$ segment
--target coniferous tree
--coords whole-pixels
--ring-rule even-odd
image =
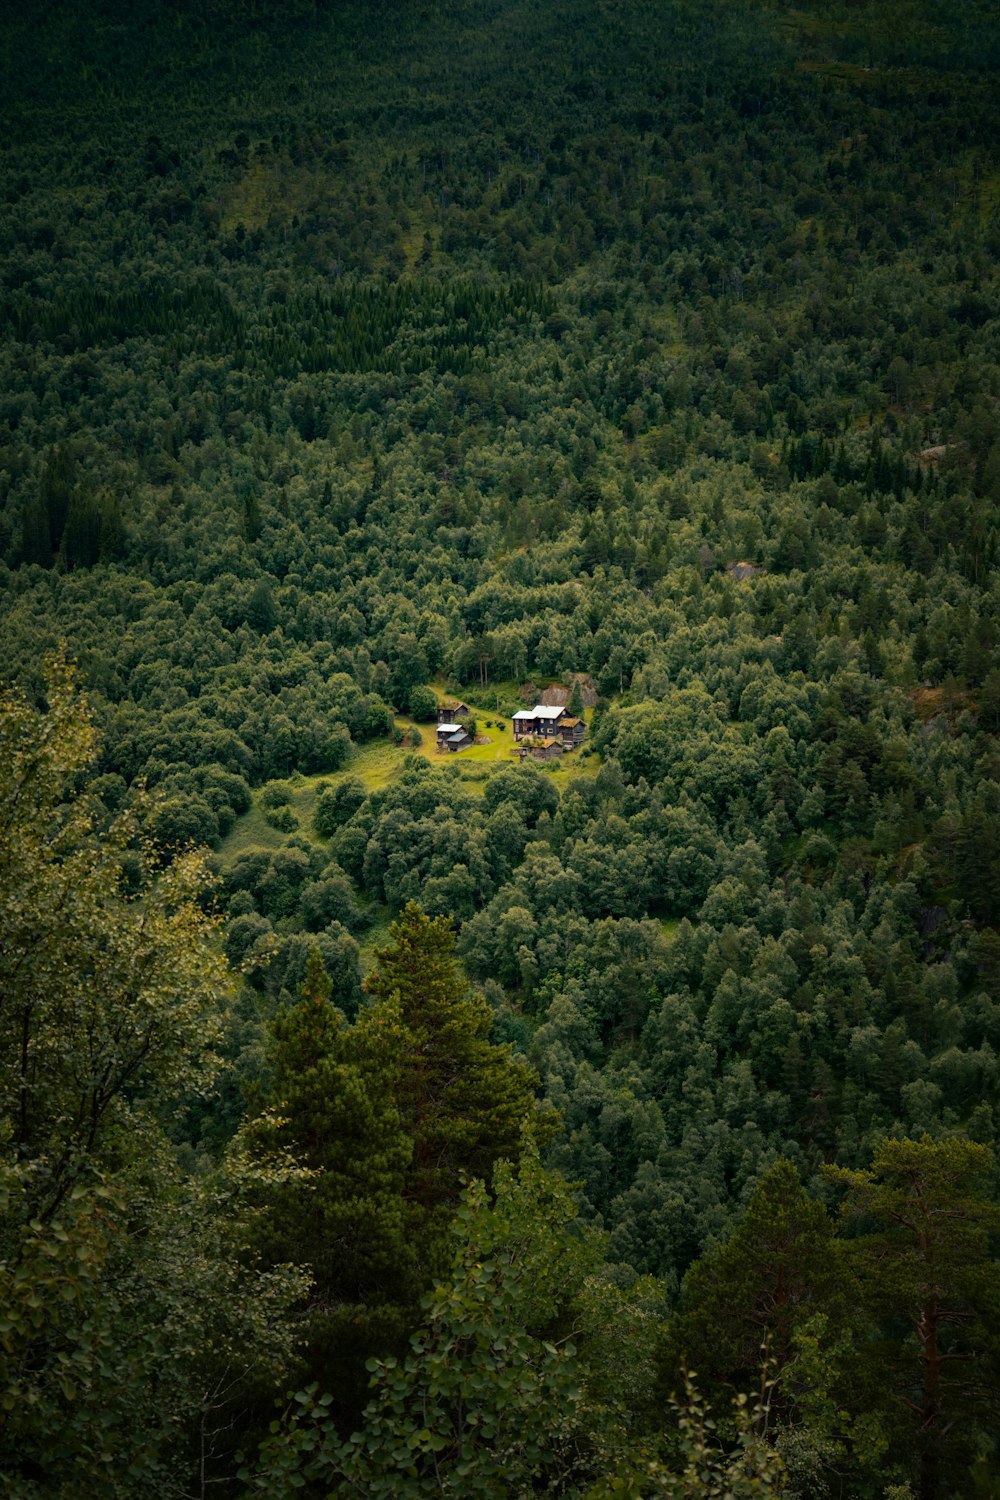
[[[518,1157],[525,1123],[542,1139],[550,1138],[555,1126],[555,1115],[541,1111],[533,1094],[537,1076],[526,1064],[513,1058],[510,1044],[497,1045],[487,1039],[493,1018],[485,999],[468,991],[455,957],[453,928],[447,917],[429,918],[411,901],[389,931],[393,942],[375,952],[377,968],[366,978],[365,989],[377,1001],[367,1022],[368,1032],[377,1038],[386,1025],[393,1033],[399,1071],[394,1091],[402,1125],[413,1145],[403,1190],[414,1240],[427,1248],[429,1266],[437,1263],[436,1247],[466,1178],[477,1177],[489,1183],[495,1161]]]
[[[660,1352],[659,1390],[664,1393],[679,1391],[684,1368],[696,1373],[699,1387],[713,1404],[723,1408],[727,1390],[753,1388],[763,1367],[773,1382],[769,1404],[772,1417],[781,1428],[812,1427],[844,1454],[843,1434],[837,1434],[833,1415],[852,1392],[860,1366],[851,1356],[860,1335],[857,1313],[858,1291],[824,1206],[809,1199],[791,1162],[781,1159],[763,1175],[730,1239],[690,1267],[685,1280],[680,1310],[666,1326]],[[821,1370],[806,1356],[817,1335],[829,1353]]]
[[[255,1244],[271,1265],[292,1262],[306,1266],[313,1284],[301,1317],[307,1360],[314,1377],[342,1403],[357,1402],[364,1388],[363,1360],[374,1350],[395,1346],[420,1289],[414,1247],[407,1237],[402,1189],[413,1148],[396,1107],[397,1049],[389,1027],[361,1022],[351,1029],[330,999],[331,985],[317,948],[311,949],[297,1004],[280,1013],[272,1024],[269,1083],[255,1102],[256,1113],[242,1131],[238,1149],[265,1175],[264,1211]]]
[[[861,1230],[845,1245],[881,1325],[881,1356],[890,1371],[898,1418],[908,1413],[908,1420],[894,1423],[895,1451],[902,1462],[911,1465],[920,1500],[936,1500],[953,1492],[957,1467],[992,1444],[1000,1414],[1000,1342],[996,1330],[1000,1307],[1000,1277],[990,1243],[1000,1229],[1000,1210],[988,1195],[993,1153],[983,1144],[956,1138],[935,1143],[926,1135],[921,1140],[887,1138],[878,1146],[869,1169],[826,1168],[827,1176],[847,1189],[842,1208],[843,1219]]]

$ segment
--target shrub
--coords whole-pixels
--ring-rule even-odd
[[[299,820],[290,807],[282,805],[276,808],[265,807],[263,811],[264,820],[270,826],[282,832],[290,833],[296,831],[299,826]]]
[[[412,717],[420,722],[431,722],[435,720],[437,715],[437,701],[433,692],[428,686],[418,685],[411,689],[409,696],[409,710]]]

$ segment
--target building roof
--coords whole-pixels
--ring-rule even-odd
[[[532,710],[520,710],[512,716],[514,720],[539,720],[554,721],[565,715],[565,708],[560,706],[547,706],[543,704],[536,704]]]
[[[582,722],[579,718],[572,716],[566,716],[563,719],[560,727],[575,727]]]
[[[446,736],[448,743],[467,741],[471,742],[471,737],[465,729],[459,727],[455,732]]]
[[[438,735],[446,735],[458,732],[464,733],[466,732],[463,726],[455,724],[442,723],[437,726]]]

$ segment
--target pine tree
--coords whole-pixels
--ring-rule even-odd
[[[501,1159],[516,1160],[520,1154],[522,1127],[529,1122],[536,1137],[549,1138],[555,1129],[555,1116],[541,1112],[533,1093],[537,1077],[527,1065],[513,1058],[511,1045],[496,1045],[487,1040],[493,1015],[484,998],[467,992],[454,953],[454,933],[448,917],[429,918],[411,901],[389,931],[393,943],[375,952],[377,967],[364,986],[377,1002],[364,1024],[372,1035],[393,1031],[398,1049],[396,1096],[402,1123],[414,1146],[404,1186],[412,1238],[424,1247],[428,1268],[436,1263],[435,1246],[468,1177],[491,1181],[494,1164]]]
[[[308,1267],[314,1285],[303,1313],[308,1362],[313,1375],[343,1403],[357,1403],[364,1393],[364,1358],[397,1343],[420,1293],[414,1249],[407,1239],[402,1189],[412,1150],[395,1101],[398,1049],[391,1029],[383,1024],[347,1028],[342,1013],[330,1002],[331,984],[317,947],[311,949],[297,1004],[280,1013],[272,1024],[271,1077],[267,1090],[255,1102],[255,1115],[242,1130],[237,1149],[254,1163],[262,1179],[265,1207],[255,1244],[270,1264],[295,1263]]]
[[[884,1331],[898,1410],[910,1412],[910,1423],[895,1423],[901,1459],[914,1461],[919,1500],[935,1500],[954,1491],[955,1464],[986,1448],[1000,1421],[1000,1345],[996,1333],[1000,1293],[1000,1275],[990,1251],[990,1238],[1000,1230],[1000,1209],[987,1198],[992,1159],[988,1146],[957,1139],[934,1142],[926,1135],[920,1140],[886,1139],[876,1148],[871,1169],[856,1171],[828,1166],[827,1175],[848,1189],[841,1211],[847,1223],[859,1223],[863,1230],[847,1247]],[[900,1341],[899,1330],[909,1324],[910,1338]]]
[[[763,1360],[769,1360],[777,1381],[772,1403],[775,1413],[786,1421],[799,1419],[804,1392],[797,1384],[795,1368],[801,1328],[818,1315],[823,1317],[832,1335],[848,1324],[853,1292],[834,1234],[834,1227],[823,1206],[807,1197],[793,1163],[779,1159],[762,1178],[730,1240],[692,1265],[685,1280],[681,1309],[667,1327],[661,1351],[661,1385],[665,1393],[679,1388],[683,1366],[697,1372],[700,1387],[716,1403],[728,1388],[752,1388]]]

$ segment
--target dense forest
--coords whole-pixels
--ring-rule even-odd
[[[989,1500],[1000,1495],[1000,585],[1000,28],[977,0],[164,0],[9,0],[0,35],[0,1293],[0,1477],[11,1500],[351,1497]],[[583,745],[548,762],[514,754],[512,716],[552,693],[587,725]],[[471,746],[439,751],[439,706],[455,701]]]

